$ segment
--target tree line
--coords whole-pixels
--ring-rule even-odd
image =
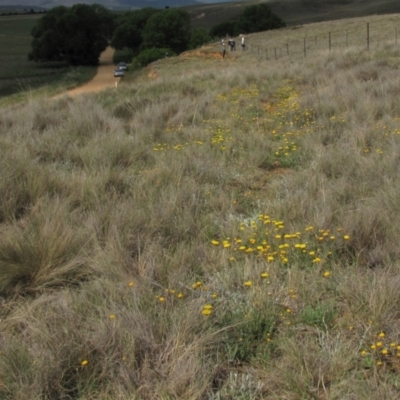
[[[284,21],[270,11],[266,3],[246,7],[238,20],[219,24],[208,31],[202,28],[192,29],[190,16],[188,12],[180,8],[166,9],[145,8],[120,14],[116,14],[100,5],[77,4],[69,8],[62,6],[54,7],[39,19],[32,31],[32,50],[28,56],[30,60],[38,62],[56,61],[65,62],[71,65],[97,65],[101,53],[109,44],[117,50],[130,49],[134,62],[140,67],[167,55],[176,55],[186,50],[196,48],[218,37],[275,29],[285,26]]]

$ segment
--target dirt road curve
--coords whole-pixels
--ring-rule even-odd
[[[81,94],[90,92],[99,91],[106,88],[111,88],[116,86],[116,82],[119,82],[120,78],[116,78],[112,75],[115,68],[113,64],[113,55],[115,50],[109,46],[100,56],[99,67],[96,75],[91,81],[84,85],[73,89],[66,92],[67,95],[73,97]]]

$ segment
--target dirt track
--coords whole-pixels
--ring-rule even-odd
[[[112,75],[115,68],[113,64],[113,55],[115,50],[109,46],[100,56],[99,65],[97,73],[95,77],[91,81],[84,85],[73,89],[66,92],[65,94],[72,97],[85,93],[99,91],[106,88],[111,88],[116,86],[116,82],[119,82],[120,78],[116,78]]]

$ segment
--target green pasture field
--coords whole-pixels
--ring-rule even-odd
[[[33,27],[40,16],[34,15],[31,16],[25,15],[19,16],[4,16],[0,17],[0,46],[1,52],[0,75],[0,103],[6,96],[15,95],[19,96],[23,93],[36,89],[51,86],[50,91],[57,91],[62,88],[74,86],[79,82],[83,82],[88,80],[95,74],[96,68],[90,67],[73,68],[58,64],[40,64],[32,62],[28,60],[28,54],[31,49],[31,37],[30,33]]]

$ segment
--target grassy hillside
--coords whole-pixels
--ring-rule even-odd
[[[394,36],[400,15],[368,17],[373,35],[369,52],[356,33],[365,31],[366,20],[351,19],[247,36],[247,51],[228,52],[222,60],[218,44],[156,62],[136,78],[103,93],[71,98],[31,100],[28,104],[0,110],[0,171],[0,399],[69,399],[394,399],[399,397],[400,345],[399,212],[400,198],[399,165],[400,143],[400,52]],[[307,57],[300,51],[268,58],[257,49],[266,45],[285,49],[285,43],[302,42],[305,34],[322,39],[328,31],[349,32],[349,43],[337,42],[329,52],[325,44],[308,49]]]
[[[292,26],[317,22],[364,16],[378,14],[383,14],[396,13],[400,12],[400,5],[398,1],[394,0],[386,0],[382,1],[372,0],[345,0],[341,1],[331,0],[320,1],[316,0],[265,0],[261,2],[267,3],[272,11],[284,20],[288,26]],[[193,25],[196,27],[202,27],[208,29],[221,22],[235,19],[241,14],[246,6],[258,2],[252,0],[232,3],[224,3],[208,4],[197,6],[191,6],[186,8],[192,16]]]

